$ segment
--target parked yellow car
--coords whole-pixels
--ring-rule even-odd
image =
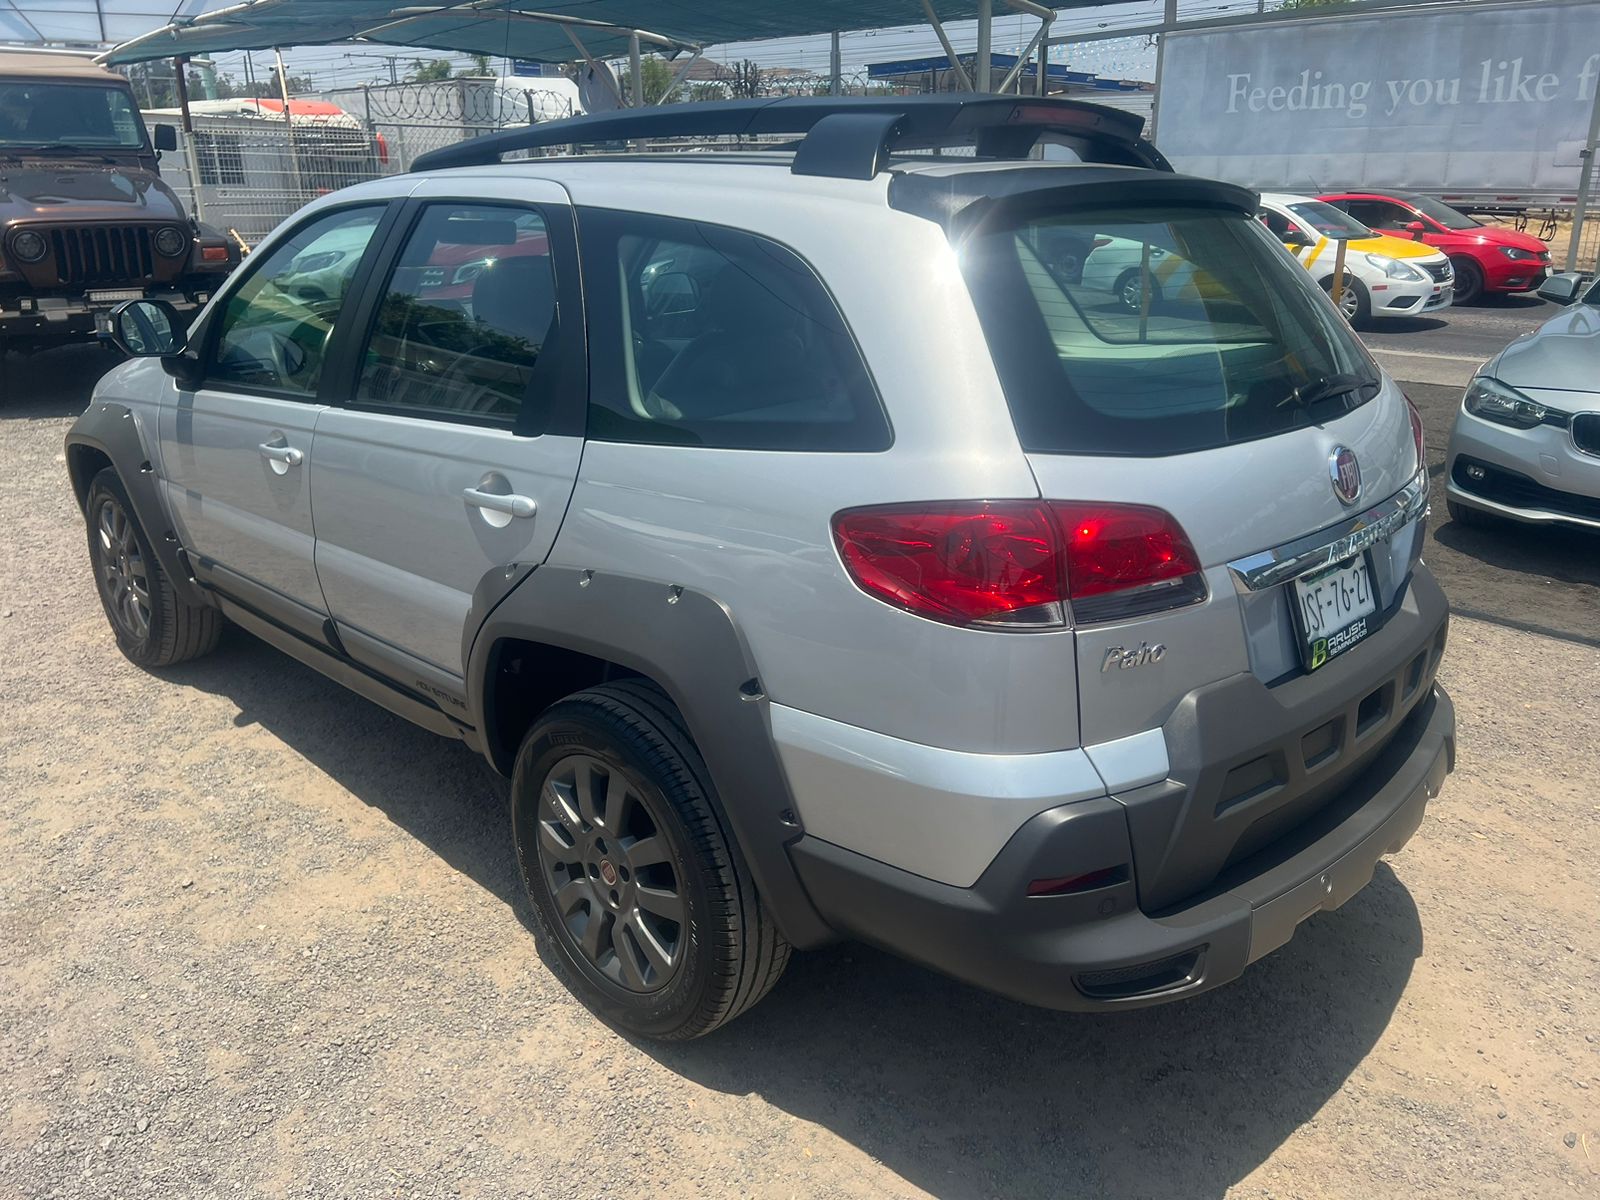
[[[1447,256],[1423,243],[1380,235],[1330,204],[1306,196],[1263,192],[1257,216],[1301,262],[1325,290],[1332,291],[1339,242],[1345,243],[1345,278],[1339,305],[1352,325],[1360,326],[1375,318],[1416,316],[1452,305],[1455,274]]]

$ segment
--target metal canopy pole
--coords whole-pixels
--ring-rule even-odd
[[[991,66],[992,8],[991,0],[979,0],[977,21],[977,42],[973,74],[974,90],[987,93],[993,90]]]
[[[186,77],[187,55],[174,58],[176,89],[184,138],[185,165],[189,174],[191,215],[197,224],[204,216],[198,156]]]
[[[305,190],[301,174],[294,134],[290,102],[288,78],[280,47],[274,47],[274,52],[282,102],[284,106],[284,118],[287,136],[292,179],[297,194],[302,194]]]
[[[972,80],[965,71],[937,15],[932,8],[931,0],[920,0],[923,10],[935,34],[944,50],[952,72],[957,82],[957,90],[968,91],[974,90]]]
[[[678,69],[670,81],[666,89],[657,103],[665,103],[679,88],[686,78],[688,73],[700,58],[703,52],[701,48],[696,48]]]
[[[1045,35],[1038,43],[1038,72],[1036,82],[1036,95],[1043,97],[1048,95],[1048,73],[1050,40],[1048,36],[1048,29],[1054,18],[1054,12],[1045,20]]]
[[[640,39],[637,32],[631,32],[629,38],[629,51],[631,106],[636,107],[643,107],[644,101]]]
[[[842,94],[842,71],[841,36],[839,31],[833,31],[830,40],[830,77],[829,94],[836,97]]]
[[[1576,271],[1580,269],[1579,264],[1580,241],[1592,188],[1596,152],[1600,147],[1600,82],[1597,82],[1593,106],[1585,144],[1580,154],[1580,176],[1568,253],[1567,271]]]
[[[1019,56],[996,90],[1001,93],[1005,92],[1017,81],[1028,61],[1047,36],[1050,28],[1050,19],[1041,19],[1040,28]]]

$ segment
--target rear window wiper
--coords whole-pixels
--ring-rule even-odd
[[[1300,385],[1291,391],[1284,401],[1309,409],[1326,402],[1337,399],[1344,401],[1343,407],[1350,408],[1347,398],[1368,388],[1379,387],[1379,380],[1369,376],[1351,373],[1339,373]]]

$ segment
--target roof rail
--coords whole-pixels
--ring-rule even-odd
[[[482,136],[424,154],[413,163],[412,171],[493,164],[505,153],[575,144],[661,138],[803,134],[791,170],[796,174],[868,180],[882,169],[888,153],[971,144],[981,158],[1024,158],[1044,133],[1065,137],[1084,160],[1172,170],[1163,156],[1141,134],[1144,119],[1132,113],[1072,100],[967,93],[886,97],[796,97],[673,104],[567,118]]]

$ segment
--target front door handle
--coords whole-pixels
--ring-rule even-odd
[[[262,457],[272,462],[281,463],[290,467],[296,467],[302,464],[304,457],[303,451],[298,448],[286,445],[273,443],[263,443],[258,446]]]
[[[499,494],[483,491],[477,488],[469,487],[463,490],[463,499],[470,505],[516,518],[532,518],[536,511],[536,502],[532,497],[516,494]]]

